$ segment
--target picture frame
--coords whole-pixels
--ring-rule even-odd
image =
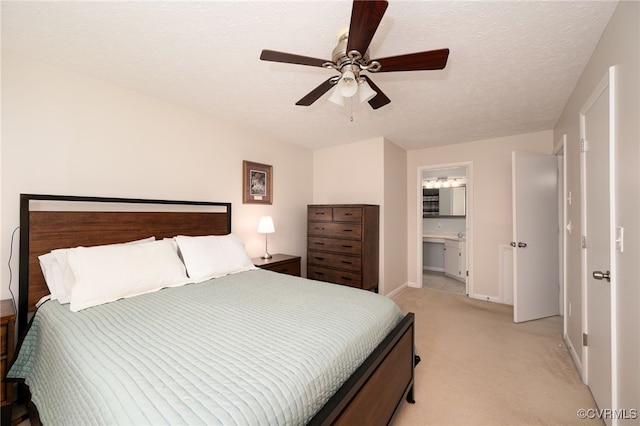
[[[243,163],[243,203],[269,204],[273,204],[273,167],[270,165],[262,164],[244,160]]]

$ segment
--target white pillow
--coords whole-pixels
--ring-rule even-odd
[[[45,280],[51,294],[51,300],[57,300],[60,304],[70,303],[72,289],[75,283],[75,278],[68,261],[67,255],[70,248],[64,249],[56,249],[44,255],[38,257]],[[112,245],[133,244],[137,244],[155,241],[155,237],[153,236],[148,238]]]
[[[61,287],[61,272],[60,267],[53,253],[51,252],[40,256],[38,256],[40,266],[48,288],[50,293],[50,300],[57,300],[59,292],[58,288]]]
[[[233,234],[222,236],[199,236],[195,237],[183,236],[174,237],[178,245],[189,276],[195,282],[201,282],[209,279],[256,268],[246,251],[241,240]]]
[[[90,307],[124,298],[151,292],[167,287],[179,286],[191,282],[187,276],[185,269],[170,241],[155,241],[136,245],[117,245],[90,247],[79,247],[68,251],[68,260],[76,280],[71,296],[70,310],[74,312]]]

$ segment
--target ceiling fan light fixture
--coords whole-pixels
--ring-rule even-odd
[[[340,106],[344,106],[344,98],[339,92],[339,87],[335,87],[331,95],[328,99],[331,102],[335,104]]]
[[[351,71],[348,70],[343,72],[341,77],[337,84],[337,90],[341,96],[346,97],[351,97],[355,95],[358,90],[358,85],[355,74]]]
[[[260,54],[260,60],[318,67],[338,71],[340,75],[328,79],[299,100],[295,105],[310,106],[336,85],[337,93],[343,97],[352,97],[356,95],[361,80],[360,75],[362,71],[377,73],[412,71],[441,70],[446,67],[449,55],[449,48],[398,55],[371,60],[369,49],[372,40],[381,22],[388,5],[388,0],[353,0],[349,28],[341,30],[337,35],[337,42],[330,61],[313,57],[265,49]],[[359,97],[360,102],[367,100],[372,108],[376,110],[392,102],[375,83],[367,78],[367,83],[374,91],[363,89]],[[345,99],[341,100],[338,104],[343,104]],[[331,97],[337,101],[338,97]]]
[[[377,95],[377,92],[372,89],[366,80],[362,79],[358,86],[358,92],[360,103],[362,103],[366,102],[370,100]]]

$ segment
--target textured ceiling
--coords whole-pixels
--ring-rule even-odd
[[[449,47],[451,51],[447,67],[440,71],[399,72],[369,75],[393,102],[375,111],[366,104],[348,103],[342,108],[327,101],[328,93],[310,107],[295,106],[295,102],[336,72],[320,68],[259,61],[260,50],[264,48],[330,60],[338,31],[349,24],[351,1],[255,1],[31,2],[2,1],[2,47],[127,88],[213,115],[225,121],[254,127],[265,135],[313,149],[384,136],[406,150],[549,129],[554,126],[618,2],[610,1],[391,1],[369,49],[373,58]]]

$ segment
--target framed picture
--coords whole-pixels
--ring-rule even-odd
[[[272,166],[248,161],[243,161],[243,203],[251,203],[272,204],[273,200],[273,171]]]

